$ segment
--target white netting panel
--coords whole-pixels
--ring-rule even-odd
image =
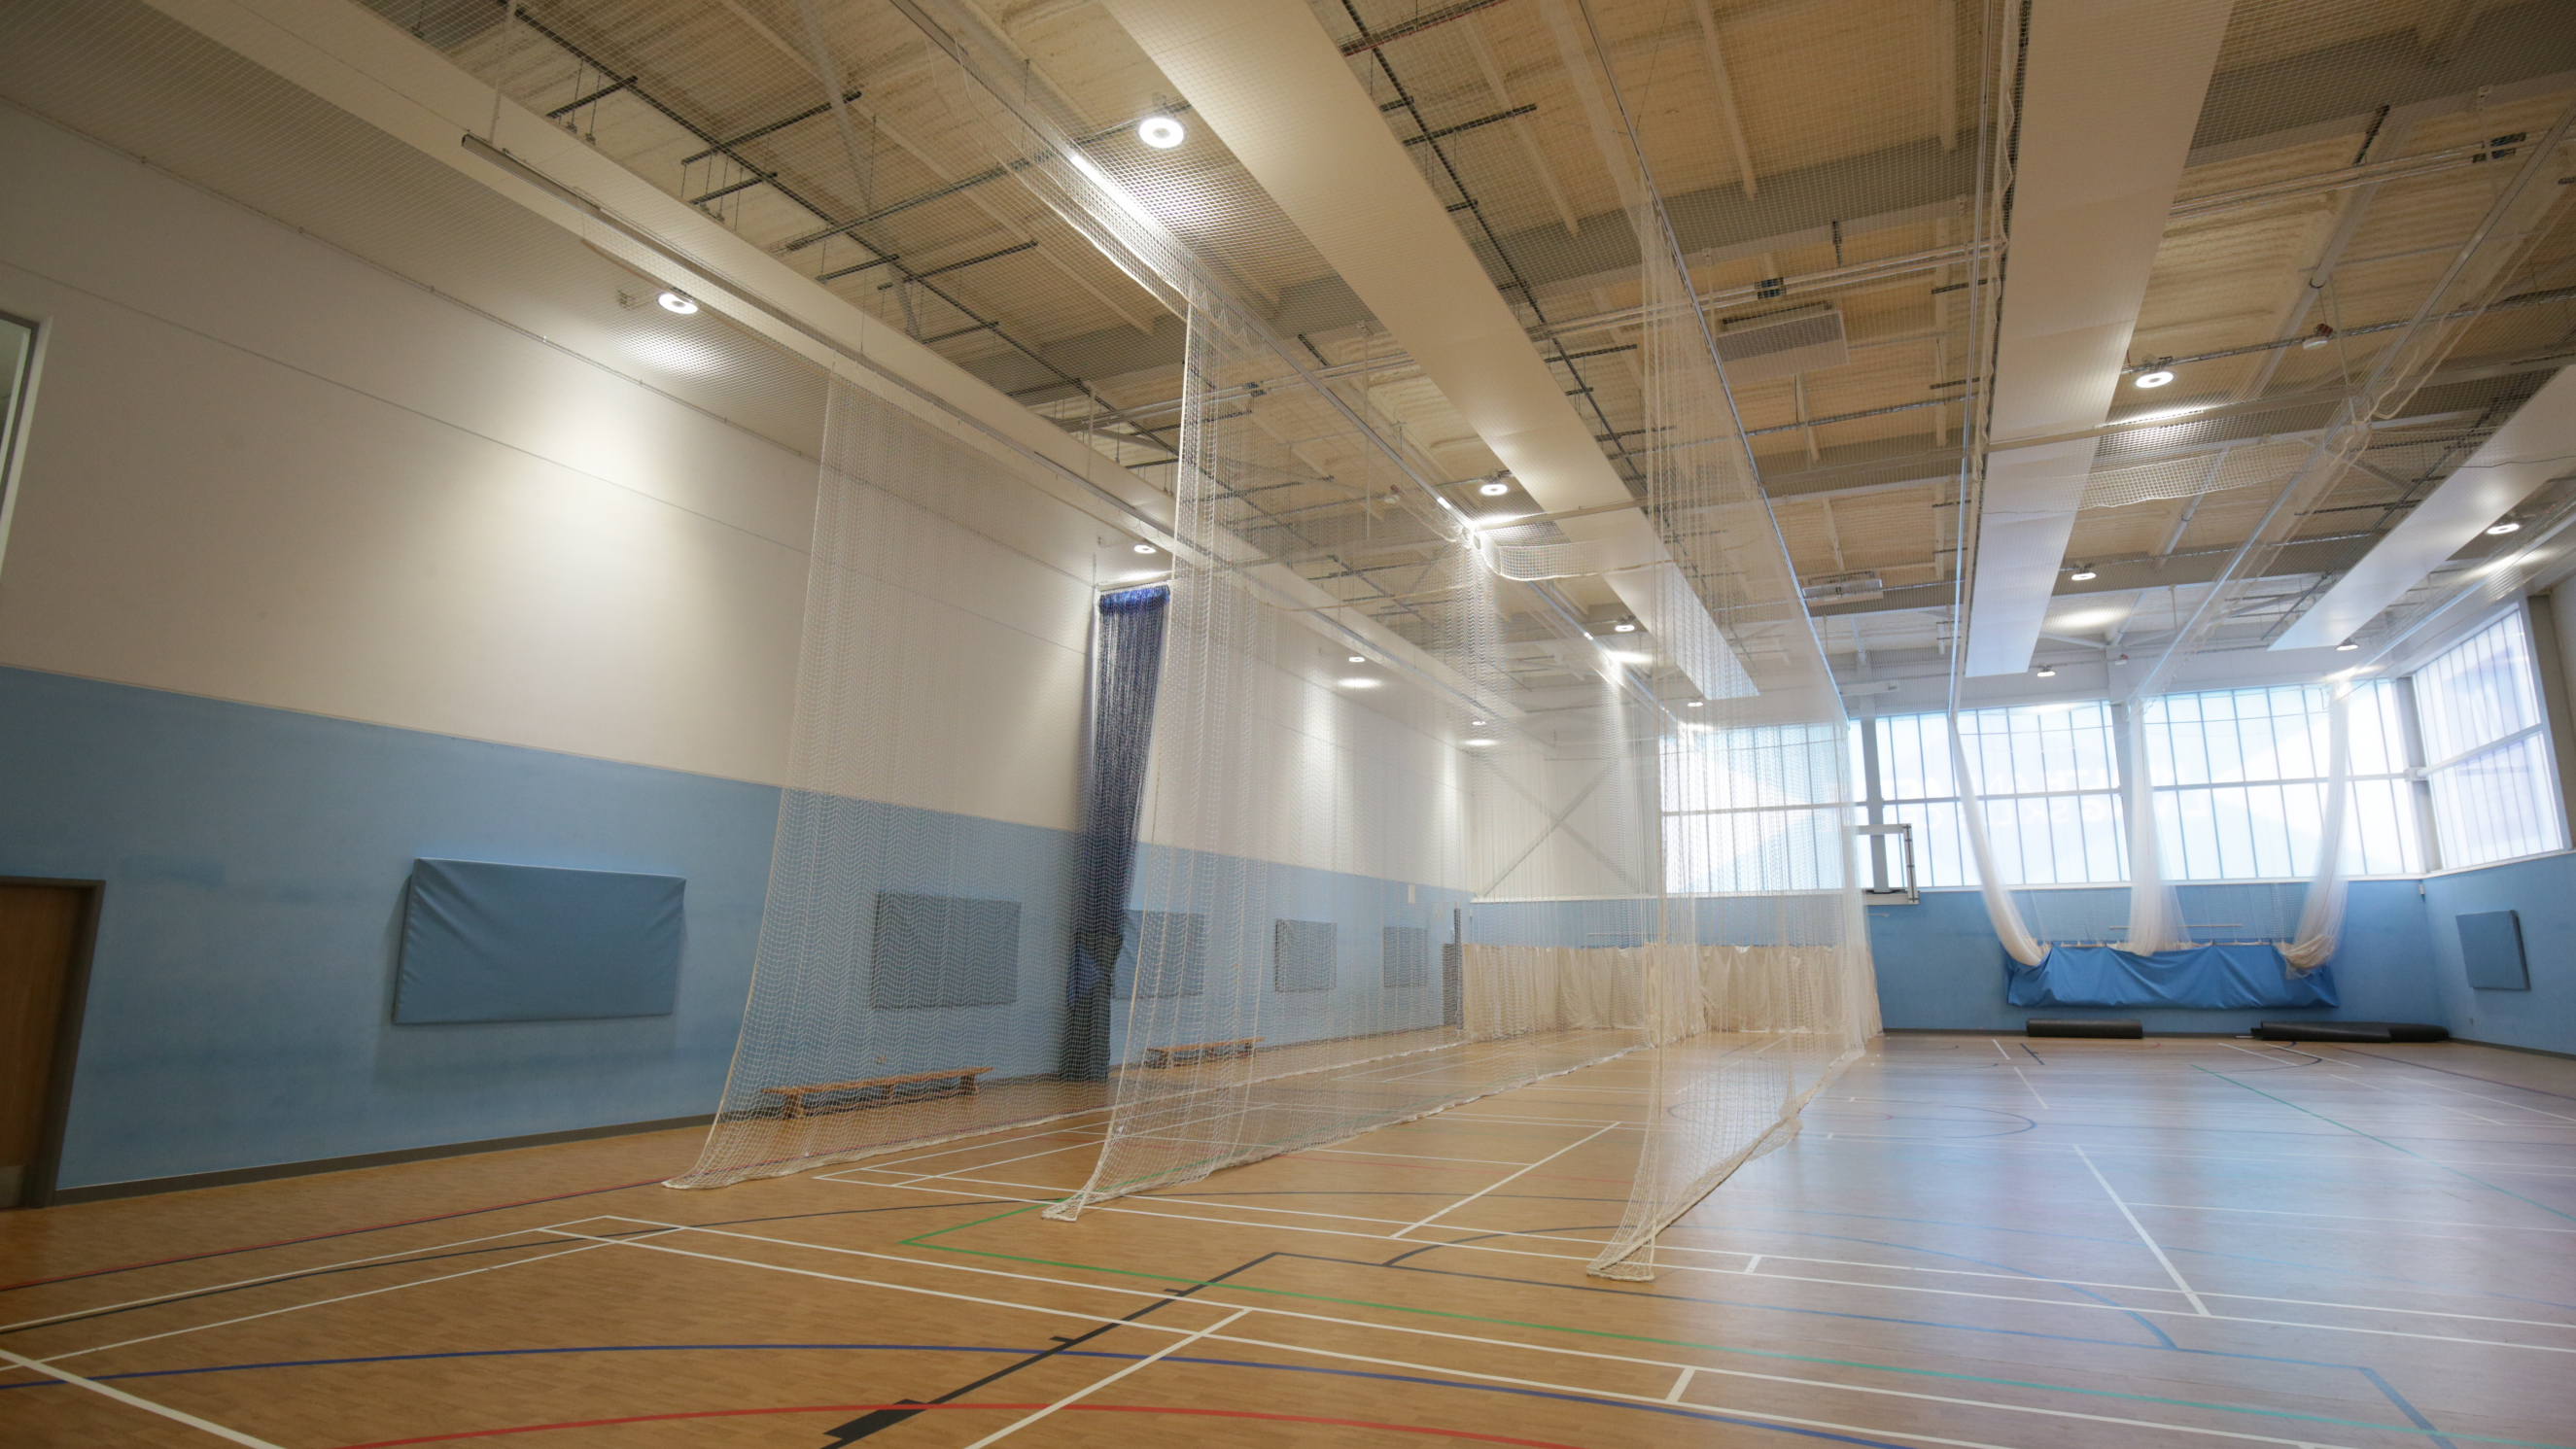
[[[1462,751],[1496,752],[1523,733],[1504,697],[1498,584],[1462,524],[1391,507],[1388,528],[1448,528],[1428,565],[1409,570],[1390,638],[1372,633],[1356,663],[1317,635],[1317,622],[1362,613],[1298,608],[1235,565],[1249,495],[1331,458],[1334,479],[1375,493],[1401,490],[1398,468],[1313,388],[1294,378],[1273,344],[1219,298],[1194,288],[1173,507],[1180,541],[1137,897],[1142,910],[1204,921],[1205,960],[1142,965],[1125,1020],[1110,1132],[1089,1185],[1050,1213],[1069,1218],[1097,1200],[1194,1179],[1231,1164],[1330,1142],[1634,1049],[1646,1039],[1633,1011],[1566,1015],[1521,993],[1495,998],[1456,947],[1464,880],[1481,865],[1469,824],[1486,787]]]
[[[1647,507],[1674,564],[1653,574],[1661,617],[1686,620],[1703,610],[1714,630],[1667,629],[1653,670],[1657,695],[1677,703],[1654,722],[1665,819],[1666,887],[1680,884],[1709,894],[1667,897],[1655,942],[1620,967],[1636,974],[1641,1013],[1656,1044],[1630,1200],[1619,1229],[1590,1267],[1603,1277],[1651,1278],[1657,1237],[1748,1159],[1793,1137],[1801,1109],[1878,1028],[1851,829],[1854,794],[1843,708],[1749,453],[1684,254],[1648,169],[1654,138],[1635,136],[1640,319],[1633,330],[1642,396]],[[1652,50],[1627,69],[1604,72],[1604,93],[1628,129],[1652,110],[1629,110],[1625,92],[1656,95],[1680,58]],[[1721,637],[1741,664],[1747,687],[1694,701],[1692,683],[1722,676],[1707,657]],[[1688,6],[1670,6],[1675,33],[1686,33]]]
[[[955,660],[990,654],[998,626],[975,581],[989,577],[1007,511],[1031,495],[1008,471],[863,388],[836,381],[831,389],[815,513],[792,742],[753,980],[739,1045],[716,1124],[695,1167],[673,1185],[700,1187],[801,1170],[910,1143],[1084,1111],[1105,1101],[1105,1083],[1062,1071],[1069,1012],[1061,990],[1083,862],[1061,833],[957,812],[1001,743],[990,701],[957,687]],[[996,861],[1029,865],[1022,878],[1053,884],[1030,898],[991,900]],[[1079,680],[1025,680],[1039,707],[1082,708]],[[1090,591],[1068,579],[1064,599],[1077,621]]]

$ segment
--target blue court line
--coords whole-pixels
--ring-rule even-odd
[[[2510,1090],[2550,1096],[2564,1100],[2576,1100],[2576,1095],[2517,1085],[2474,1074],[2437,1067],[2396,1057],[2387,1057],[2374,1053],[2359,1052],[2348,1045],[2338,1043],[2339,1048],[2347,1054],[2478,1081]]]
[[[449,1351],[264,1362],[90,1375],[100,1382],[264,1370],[493,1357],[662,1352],[823,1351],[943,1352],[1028,1356],[1042,1349],[943,1344],[782,1343],[778,1344],[651,1344]],[[1429,1376],[1174,1354],[1159,1361],[1358,1379],[1465,1390],[1639,1411],[1767,1430],[1878,1449],[1912,1449],[1907,1445],[1687,1407]],[[2404,1433],[2400,1426],[2257,1409],[2264,1416]],[[2521,1449],[2567,1449],[2560,1445],[2462,1434],[2454,1438]],[[1097,1350],[1062,1350],[1057,1356],[1133,1362],[1148,1355]],[[2427,1420],[2400,1399],[2400,1406],[2436,1444],[2455,1449]],[[55,1379],[0,1385],[0,1391],[67,1386]]]
[[[2576,1304],[2448,1284],[2433,1283],[2346,1267],[2217,1250],[2163,1244],[2164,1251],[2222,1260],[2299,1268],[2308,1271],[2453,1294],[2573,1310]],[[1988,1261],[1905,1243],[1829,1234],[1808,1234],[1792,1229],[1729,1224],[1725,1230],[1733,1233],[1807,1236],[1867,1243],[1897,1250],[1979,1262]],[[1984,1225],[1801,1209],[1770,1208],[1775,1212],[1840,1216],[1976,1229],[1984,1229]],[[2005,1263],[1988,1264],[2032,1279],[2074,1289],[2075,1285]],[[2075,1234],[2041,1233],[2037,1235],[2111,1244],[2129,1244],[2125,1239],[2083,1237]],[[2024,1233],[2030,1230],[1996,1228],[1983,1230]],[[2576,1323],[2562,1326],[2576,1330]]]
[[[2414,1423],[2446,1449],[2455,1449],[2433,1424],[2378,1373],[2367,1366],[2227,1350],[2181,1347],[2158,1331],[2161,1346],[2076,1335],[1814,1309],[1788,1307],[1690,1295],[1649,1291],[1644,1293],[1582,1285],[1559,1284],[1507,1276],[1469,1273],[1458,1270],[1409,1267],[1402,1260],[1447,1244],[1430,1244],[1381,1264],[1308,1255],[1318,1261],[1385,1268],[1572,1291],[1672,1299],[1721,1306],[1942,1329],[1957,1332],[1986,1333],[2128,1349],[2168,1350],[2193,1355],[2334,1370],[2349,1370],[2363,1375]],[[2249,1407],[2193,1402],[2189,1406],[2272,1417],[2305,1418],[2315,1417]],[[2103,1393],[2067,1385],[2020,1383],[2022,1387],[2049,1389],[2082,1395]],[[2371,1427],[2404,1433],[2398,1426],[2374,1425],[2361,1421],[2324,1420],[2355,1427]],[[1602,1225],[1577,1225],[1533,1231],[1569,1231]],[[2457,1435],[2482,1442],[2524,1443],[2520,1441],[2489,1440],[2483,1436]],[[2113,1393],[2111,1397],[2149,1397]],[[1482,1236],[1511,1236],[1507,1232]],[[2186,1401],[2152,1400],[2169,1403]]]
[[[1693,1408],[1522,1387],[1413,1375],[1173,1354],[1157,1361],[1352,1378],[1489,1393],[1643,1412],[1782,1433],[1815,1440],[1864,1446],[1868,1449],[1914,1449],[1913,1445]],[[848,1344],[731,1344],[609,1345],[572,1348],[457,1351],[272,1362],[91,1375],[93,1382],[271,1369],[504,1356],[637,1352],[838,1350],[873,1351],[951,1352],[1030,1356],[1044,1350],[963,1345],[854,1343]],[[1064,1350],[1056,1356],[1134,1362],[1148,1355],[1091,1350]],[[70,1386],[57,1380],[46,1379],[0,1386],[0,1390]],[[2561,1449],[2499,1440],[2522,1449]]]
[[[2194,1068],[2256,1094],[2309,1115],[2336,1127],[2461,1177],[2478,1185],[2533,1206],[2569,1221],[2576,1222],[2576,1216],[2493,1184],[2463,1170],[2416,1152],[2397,1143],[2360,1130],[2302,1106],[2193,1063]],[[2525,1145],[2564,1147],[2565,1144],[2530,1143]]]

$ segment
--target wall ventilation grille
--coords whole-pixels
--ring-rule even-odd
[[[1729,381],[1740,384],[1839,366],[1850,361],[1843,317],[1834,305],[1822,304],[1725,324],[1715,344]]]

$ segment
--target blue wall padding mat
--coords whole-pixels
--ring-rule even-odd
[[[2302,977],[2291,977],[2277,947],[2260,943],[2211,945],[2145,955],[2099,946],[2054,946],[2039,967],[2009,972],[2008,1001],[2015,1006],[2169,1007],[2219,1009],[2284,1006],[2334,1006],[2339,1004],[2329,965]]]
[[[1431,951],[1431,938],[1429,928],[1412,926],[1387,926],[1382,928],[1382,986],[1387,989],[1404,989],[1425,986],[1429,980]]]
[[[872,939],[871,1004],[881,1010],[1007,1004],[1017,1001],[1019,984],[1020,902],[885,891],[879,895]]]
[[[684,936],[684,878],[672,876],[563,869],[456,860],[416,859],[409,882],[394,1014],[396,1024],[564,1020],[668,1015],[674,1013]]]
[[[2455,918],[2468,985],[2476,989],[2529,991],[2530,987],[2527,964],[2517,913],[2513,910],[2460,914]]]
[[[1117,960],[1114,1000],[1131,1000],[1137,993],[1137,966],[1140,949],[1150,965],[1142,994],[1149,998],[1201,996],[1205,989],[1207,918],[1204,914],[1128,910],[1126,934]]]
[[[1334,922],[1279,919],[1274,924],[1274,989],[1279,992],[1328,991],[1334,988],[1337,974],[1337,926]]]

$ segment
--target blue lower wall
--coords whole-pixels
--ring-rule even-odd
[[[2439,1018],[2457,1035],[2476,1040],[2564,1053],[2576,1053],[2576,854],[2558,854],[2430,878],[2426,883],[2427,933],[2433,980],[2445,1014]],[[2506,909],[2518,912],[2530,982],[2528,991],[2473,989],[2467,984],[2455,919],[2458,915]]]
[[[735,1049],[757,940],[781,796],[773,787],[0,667],[0,876],[103,880],[106,887],[57,1186],[72,1188],[712,1113]],[[390,1017],[405,884],[417,856],[684,876],[687,932],[674,1014],[630,1019],[395,1025]],[[956,848],[898,853],[944,863],[923,879],[889,877],[885,886],[1023,902],[1020,1001],[1010,1006],[935,1009],[982,1015],[959,1029],[991,1046],[1006,1073],[1052,1071],[1063,1017],[1066,897],[1076,857],[1070,832],[909,811],[921,839]],[[1339,971],[1331,992],[1268,992],[1266,930],[1211,970],[1260,955],[1262,1031],[1276,1043],[1382,1026],[1381,926],[1419,925],[1444,942],[1461,893],[1297,866],[1228,864],[1282,915],[1336,922]],[[1436,968],[1427,984],[1399,992],[1402,1023],[1436,1024],[1442,1012]],[[1151,847],[1137,900],[1171,873]]]
[[[67,1188],[709,1112],[733,1049],[760,911],[779,792],[769,787],[13,669],[0,669],[0,873],[106,882],[58,1185]],[[405,879],[418,856],[685,876],[688,933],[673,1016],[395,1027],[390,1009]]]
[[[780,794],[769,787],[0,667],[0,875],[104,880],[107,886],[58,1185],[69,1188],[706,1113],[715,1105],[736,1040],[759,921]],[[404,881],[419,856],[685,876],[689,930],[674,1015],[617,1020],[394,1026],[390,1008]],[[2318,1017],[2435,1021],[2468,1038],[2576,1052],[2576,853],[2409,881],[2356,882],[2337,977],[2343,1005]],[[2029,1014],[2004,1003],[2004,960],[1974,891],[1929,891],[1920,905],[1867,912],[1887,1026],[2016,1032]],[[1338,922],[1341,972],[1331,993],[1263,993],[1264,1032],[1276,1041],[1331,1035],[1377,1020],[1379,927],[1413,923],[1446,941],[1457,893],[1329,872],[1263,865],[1260,886],[1285,915]],[[1469,939],[1622,946],[1648,928],[1627,902],[1489,902],[1467,911]],[[977,824],[1028,838],[1021,849],[968,855],[978,876],[944,888],[1035,903],[1060,897],[1071,843],[1052,830]],[[2473,992],[2461,972],[2454,915],[2508,907],[2521,912],[2533,989]],[[1802,915],[1712,904],[1704,932],[1753,943],[1804,937]],[[1050,1022],[1064,967],[1057,932],[1030,931],[1024,945],[1023,1000]],[[2143,1012],[2149,1031],[2242,1031],[2270,1012]],[[1409,1019],[1438,1020],[1437,975],[1409,993]],[[1048,1040],[1031,1042],[1034,1070],[1052,1053]],[[1144,899],[1165,870],[1139,872]]]
[[[2442,1006],[2426,966],[2424,901],[2415,882],[2374,880],[2351,884],[2344,936],[2332,966],[2341,1004],[2329,1009],[2171,1010],[2120,1008],[2019,1008],[2005,1001],[2007,961],[1976,890],[1926,890],[1917,905],[1872,906],[1867,911],[1883,1016],[1887,1028],[2021,1032],[2029,1016],[2139,1019],[2149,1033],[2245,1033],[2263,1019],[2444,1021]],[[2101,890],[2049,892],[2054,913],[2081,915],[2079,904],[2059,898],[2100,895],[2103,916],[2125,917],[2126,887]],[[2213,917],[2193,900],[2204,888],[2177,886],[2185,920]]]

